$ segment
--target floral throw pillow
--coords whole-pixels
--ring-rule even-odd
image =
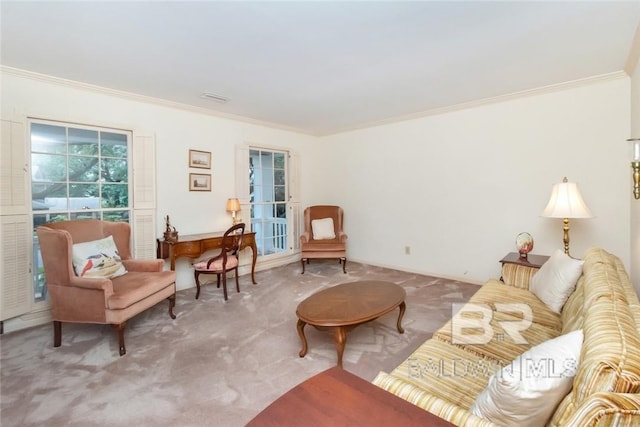
[[[123,264],[112,236],[109,236],[105,238],[93,241],[73,244],[72,251],[74,269],[78,277],[104,278],[111,279],[122,275],[127,272]]]

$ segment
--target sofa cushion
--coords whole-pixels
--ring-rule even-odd
[[[452,403],[465,409],[469,409],[475,398],[486,386],[491,375],[503,366],[493,360],[481,357],[458,346],[453,345],[434,339],[430,339],[424,343],[401,364],[393,370],[390,374],[421,389],[430,394]]]
[[[534,323],[530,323],[521,318],[515,317],[513,313],[507,313],[494,310],[491,314],[491,322],[487,325],[482,325],[481,330],[466,330],[461,332],[468,335],[465,343],[460,343],[461,339],[453,339],[460,333],[460,329],[455,327],[457,315],[450,320],[441,328],[434,333],[433,338],[458,345],[469,351],[486,358],[492,359],[502,364],[510,363],[516,357],[533,346],[556,337],[560,334],[558,330],[550,328]],[[474,337],[473,332],[480,334],[477,340],[469,339]],[[514,329],[518,334],[513,334]],[[469,310],[475,308],[471,306]]]
[[[502,369],[491,377],[487,388],[478,395],[470,412],[500,425],[511,426],[544,426],[557,406],[571,388],[580,359],[583,336],[581,329],[537,345],[514,359],[512,363]]]
[[[558,249],[557,249],[550,258],[531,279],[530,290],[543,302],[556,313],[561,313],[562,308],[569,297],[574,290],[578,279],[582,273],[582,267],[585,261],[573,259]]]
[[[312,231],[314,240],[330,240],[336,238],[333,219],[331,218],[324,218],[322,219],[316,219],[311,221]]]
[[[471,303],[481,303],[486,304],[505,303],[507,304],[515,302],[519,304],[526,304],[531,308],[533,315],[533,322],[540,325],[560,331],[562,327],[560,315],[552,310],[530,291],[509,286],[499,281],[491,279],[484,284],[479,290],[470,300]]]
[[[111,279],[122,275],[127,272],[123,265],[114,240],[112,236],[108,236],[97,240],[73,244],[72,249],[72,261],[75,272],[79,277],[85,277],[104,278]]]
[[[584,296],[582,306],[584,341],[582,359],[574,381],[574,388],[561,403],[554,414],[551,425],[565,425],[575,412],[596,392],[640,393],[640,338],[628,298],[630,294],[626,288],[630,286],[626,272],[616,261],[618,258],[601,249],[587,251],[584,267],[584,281],[581,285]],[[637,297],[632,295],[634,303]]]

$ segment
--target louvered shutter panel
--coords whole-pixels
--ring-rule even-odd
[[[235,182],[236,192],[236,196],[239,200],[244,211],[246,204],[247,208],[250,202],[250,191],[249,174],[250,170],[249,155],[250,147],[245,145],[236,145],[235,161],[236,177]]]
[[[289,224],[291,224],[292,233],[291,234],[291,238],[292,240],[290,248],[295,252],[299,252],[301,249],[300,237],[302,224],[301,214],[300,203],[290,203],[289,206],[290,217]]]
[[[27,149],[25,127],[24,123],[15,121],[2,120],[0,126],[1,126],[2,138],[0,146],[0,214],[4,215],[19,214],[25,214],[29,212],[28,199],[27,201],[28,175]]]
[[[31,284],[32,280],[30,272],[32,243],[32,226],[29,215],[2,215],[0,219],[0,234],[2,241],[0,248],[0,321],[30,312],[33,297]]]
[[[296,152],[290,151],[288,161],[288,167],[289,201],[294,203],[300,201],[300,182],[299,167],[300,169],[299,160],[299,156]]]
[[[155,247],[156,243],[156,165],[155,138],[153,134],[144,134],[134,131],[132,156],[133,168],[133,219],[132,223],[133,233],[133,258],[151,259],[156,257]]]

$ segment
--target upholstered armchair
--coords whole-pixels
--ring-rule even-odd
[[[342,264],[344,273],[346,273],[346,244],[347,236],[343,231],[343,210],[340,206],[318,205],[307,207],[304,212],[304,232],[301,236],[301,251],[302,275],[305,271],[305,261],[308,265],[310,259],[324,258],[325,259],[337,258]]]
[[[122,222],[111,222],[90,219],[50,223],[36,228],[41,250],[46,282],[51,304],[54,332],[54,347],[61,346],[62,322],[80,323],[113,324],[118,332],[120,357],[126,353],[124,333],[127,320],[165,299],[169,299],[169,314],[172,319],[176,317],[173,312],[176,291],[174,271],[163,271],[164,261],[155,259],[149,260],[132,259],[130,248],[131,231],[129,224]],[[83,258],[81,248],[90,255]]]

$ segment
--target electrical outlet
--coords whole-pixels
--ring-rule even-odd
[[[411,251],[411,247],[409,246],[405,246],[405,253],[406,255],[410,255]]]

